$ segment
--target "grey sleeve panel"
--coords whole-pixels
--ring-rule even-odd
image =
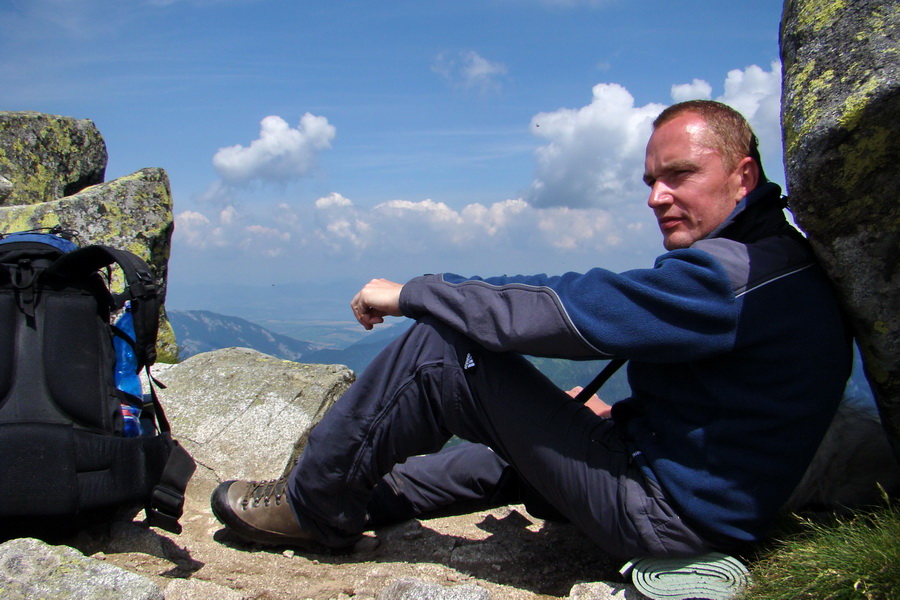
[[[723,266],[728,276],[735,294],[738,295],[746,289],[750,273],[750,260],[747,245],[724,238],[714,238],[696,241],[691,248],[701,250],[715,257]]]
[[[404,315],[415,318],[431,315],[468,336],[489,349],[496,351],[513,351],[538,356],[566,358],[604,358],[609,356],[590,344],[573,324],[556,293],[550,287],[525,285],[516,283],[498,286],[475,280],[449,284],[439,275],[428,275],[413,279],[405,285],[401,293],[401,309]]]
[[[701,250],[715,257],[723,266],[731,282],[736,297],[740,296],[768,283],[815,266],[816,262],[809,248],[794,236],[782,235],[766,238],[757,242],[746,244],[724,238],[707,239],[696,242],[692,248]]]

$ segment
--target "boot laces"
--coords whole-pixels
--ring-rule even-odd
[[[280,504],[282,499],[285,495],[285,489],[287,482],[286,476],[281,478],[265,481],[251,481],[249,489],[242,499],[242,506],[245,510],[252,503],[253,508],[257,508],[261,503],[268,508],[273,498],[276,505]]]

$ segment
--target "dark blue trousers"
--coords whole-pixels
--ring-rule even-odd
[[[367,507],[368,526],[376,528],[383,525],[393,524],[421,516],[435,514],[453,514],[524,502],[536,496],[524,488],[524,484],[511,467],[486,445],[464,442],[446,447],[437,453],[412,457],[405,462],[397,465],[377,483]],[[554,518],[562,519],[561,515],[553,513]]]
[[[289,479],[288,495],[300,523],[330,547],[348,545],[374,524],[399,520],[462,501],[477,500],[496,503],[511,500],[510,489],[528,490],[581,530],[610,555],[619,557],[695,555],[714,548],[676,515],[656,481],[641,469],[640,456],[629,444],[622,429],[611,420],[602,419],[558,388],[519,354],[490,352],[460,333],[436,321],[425,318],[385,349],[369,366],[312,431],[306,448]],[[453,435],[478,444],[438,452]],[[510,472],[516,483],[509,487]]]

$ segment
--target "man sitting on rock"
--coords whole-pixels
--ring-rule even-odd
[[[717,102],[693,101],[670,106],[656,119],[646,152],[644,178],[666,251],[651,268],[615,273],[597,267],[584,274],[467,278],[448,274],[417,277],[403,285],[380,279],[369,282],[350,302],[357,320],[369,330],[389,315],[417,319],[408,332],[384,350],[312,431],[306,449],[288,478],[269,482],[228,481],[212,494],[213,513],[240,538],[264,544],[350,548],[368,528],[466,500],[508,500],[511,479],[532,499],[575,524],[608,554],[619,557],[695,555],[759,540],[804,473],[836,409],[850,370],[850,345],[837,300],[803,237],[786,222],[779,187],[765,180],[753,132],[740,114]],[[631,396],[609,408],[595,397],[586,406],[550,382],[522,354],[579,359],[627,358]],[[452,434],[474,443],[439,452]]]

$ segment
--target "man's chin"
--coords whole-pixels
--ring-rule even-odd
[[[688,236],[681,234],[675,233],[664,237],[663,244],[664,248],[668,251],[687,248],[693,244],[694,240]]]

